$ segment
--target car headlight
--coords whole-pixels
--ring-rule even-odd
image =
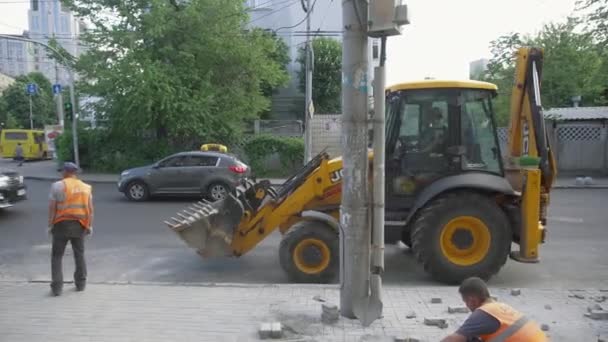
[[[19,179],[19,183],[20,185],[24,183],[24,178],[21,174],[18,178]]]
[[[7,176],[0,176],[0,187],[8,186],[9,177]]]
[[[131,172],[127,170],[128,171],[124,171],[121,173],[121,177],[125,177],[126,176]]]

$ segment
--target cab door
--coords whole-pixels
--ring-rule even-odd
[[[388,210],[406,215],[408,209],[412,207],[417,196],[427,186],[441,178],[457,171],[459,165],[452,163],[451,157],[447,152],[450,146],[457,145],[459,137],[458,133],[459,121],[459,107],[452,91],[439,89],[416,90],[403,91],[391,99],[387,99],[389,109],[387,125],[386,170],[386,201]]]

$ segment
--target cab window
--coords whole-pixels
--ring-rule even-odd
[[[488,92],[470,90],[463,93],[463,103],[461,117],[461,141],[466,151],[463,166],[466,169],[487,171],[496,173],[500,173],[500,154],[496,139],[494,123],[492,119],[491,112],[490,98]]]

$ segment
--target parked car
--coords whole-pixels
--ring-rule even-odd
[[[121,173],[118,183],[118,190],[123,193],[131,201],[143,201],[152,196],[163,195],[201,195],[213,201],[223,199],[238,186],[243,179],[249,176],[250,168],[236,157],[229,154],[214,152],[191,151],[193,152],[183,152],[171,155],[151,165],[126,170]]]
[[[13,170],[9,169],[0,169],[0,209],[11,207],[17,202],[27,199],[26,188],[24,181],[23,176],[17,172]]]

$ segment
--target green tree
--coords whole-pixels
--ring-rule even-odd
[[[590,34],[577,32],[578,22],[573,18],[564,23],[552,23],[545,25],[537,35],[523,37],[518,34],[511,34],[500,37],[491,43],[492,57],[483,79],[498,84],[500,97],[496,103],[496,108],[499,124],[505,125],[508,121],[509,103],[513,82],[515,53],[520,46],[536,46],[544,49],[544,64],[542,72],[542,102],[544,108],[571,106],[571,96],[578,95],[582,96],[583,105],[603,105],[607,103],[604,94],[608,78],[605,72],[605,58]]]
[[[29,96],[26,91],[27,83],[35,83],[38,88],[37,94],[32,95],[32,115],[35,128],[43,128],[45,124],[50,124],[56,122],[55,104],[52,93],[51,82],[41,73],[36,72],[17,77],[14,83],[4,90],[0,102],[0,122],[4,123],[6,128],[30,128],[30,121],[29,117],[30,113]]]
[[[207,141],[229,143],[239,139],[243,120],[257,117],[269,107],[270,102],[263,90],[281,85],[287,80],[284,68],[271,57],[276,48],[276,40],[258,30],[244,30],[248,17],[241,1],[205,0],[176,1],[154,0],[117,1],[113,0],[80,0],[76,2],[67,0],[68,5],[81,17],[91,22],[95,29],[84,34],[84,41],[89,48],[76,64],[84,82],[79,86],[84,93],[102,98],[94,106],[98,116],[107,120],[111,134],[121,138],[153,133],[156,138],[177,145],[192,145]],[[112,19],[108,19],[107,13],[112,13]]]
[[[576,3],[579,11],[587,13],[583,17],[587,25],[588,32],[590,32],[599,43],[604,47],[608,47],[608,0],[578,0]]]
[[[342,46],[340,42],[334,39],[326,37],[319,37],[312,40],[314,59],[312,96],[316,113],[341,113],[341,72]],[[297,60],[301,67],[298,73],[300,91],[304,92],[306,87],[305,62],[306,50],[303,46],[299,51]]]

